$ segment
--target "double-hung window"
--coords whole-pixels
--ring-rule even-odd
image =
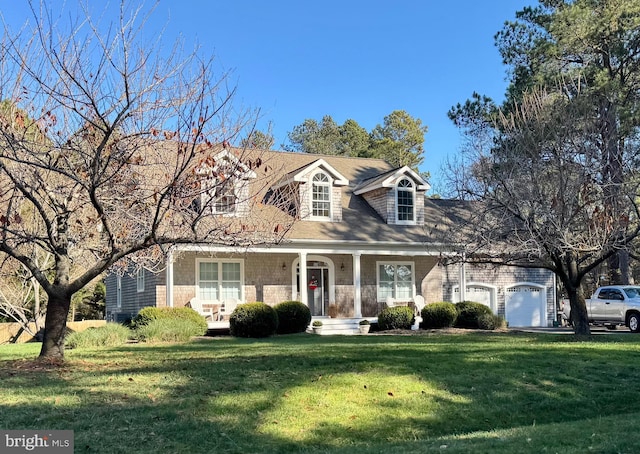
[[[397,222],[402,223],[413,223],[415,220],[414,210],[415,204],[415,191],[413,185],[410,180],[404,178],[398,182],[396,190]]]
[[[390,297],[402,301],[408,301],[414,296],[414,264],[411,262],[377,262],[377,276],[378,280],[377,291],[377,295],[378,301],[383,302]]]
[[[198,298],[207,301],[223,301],[233,299],[242,301],[243,269],[243,262],[236,260],[222,260],[218,261],[198,260],[197,265],[197,290]]]
[[[331,208],[331,183],[329,177],[324,173],[321,172],[314,175],[312,181],[312,218],[323,218],[327,219],[330,218]]]
[[[233,182],[229,180],[222,181],[218,180],[214,190],[213,211],[216,214],[231,214],[236,212],[237,198],[235,188]]]
[[[144,268],[140,268],[137,272],[136,277],[136,285],[137,291],[138,293],[143,292],[144,292],[145,288],[145,272]]]

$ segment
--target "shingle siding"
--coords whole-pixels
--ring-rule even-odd
[[[121,321],[133,317],[144,307],[157,305],[157,275],[145,269],[144,291],[140,292],[137,291],[137,279],[136,274],[126,273],[121,277],[121,296],[122,303],[120,308],[117,307],[117,276],[112,273],[105,278],[105,283],[108,290],[106,296],[106,311],[108,320]]]
[[[389,219],[388,200],[388,196],[389,190],[385,188],[382,188],[366,193],[362,195],[368,204],[378,213],[385,223],[387,223]]]

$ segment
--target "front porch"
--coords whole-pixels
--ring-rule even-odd
[[[323,335],[353,335],[360,334],[359,327],[360,321],[367,319],[371,324],[378,323],[378,317],[339,317],[335,318],[324,316],[312,317],[312,321],[307,328],[306,333],[313,333],[312,323],[317,320],[322,321],[322,329],[316,334]],[[222,321],[208,321],[208,329],[214,331],[222,331],[229,330],[230,324],[227,319]],[[417,316],[415,324],[412,326],[412,330],[417,330],[421,321],[421,317]]]

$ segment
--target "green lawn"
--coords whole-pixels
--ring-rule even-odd
[[[29,360],[38,354],[39,344],[0,346],[0,429],[75,429],[75,453],[272,453],[307,452],[354,453],[385,452],[426,453],[632,453],[640,451],[638,390],[640,386],[640,336],[624,335],[595,336],[590,340],[578,341],[571,336],[472,333],[466,334],[403,336],[376,335],[345,337],[296,335],[257,340],[214,338],[183,344],[159,345],[130,345],[119,348],[69,350],[64,367],[44,368]]]

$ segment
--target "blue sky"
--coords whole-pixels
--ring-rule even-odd
[[[198,42],[203,53],[215,54],[219,67],[231,71],[231,82],[237,85],[237,106],[260,108],[262,116],[259,126],[263,128],[270,122],[277,146],[285,141],[287,132],[307,118],[321,119],[323,115],[330,115],[340,124],[350,117],[369,131],[394,110],[405,110],[428,126],[429,130],[425,137],[425,161],[421,170],[431,172],[434,189],[438,192],[442,162],[447,156],[458,154],[462,141],[460,134],[447,117],[447,111],[458,102],[464,102],[475,90],[501,101],[506,86],[505,71],[492,38],[506,20],[514,19],[516,11],[536,2],[523,0],[443,0],[325,0],[321,1],[287,0],[187,0],[177,1],[161,0],[152,16],[153,27],[166,26],[164,40],[168,43],[181,36],[188,46]],[[0,5],[3,18],[13,29],[28,19],[28,9],[21,1]],[[62,4],[62,0],[53,0],[50,5]],[[67,0],[67,6],[75,4],[75,0]]]

